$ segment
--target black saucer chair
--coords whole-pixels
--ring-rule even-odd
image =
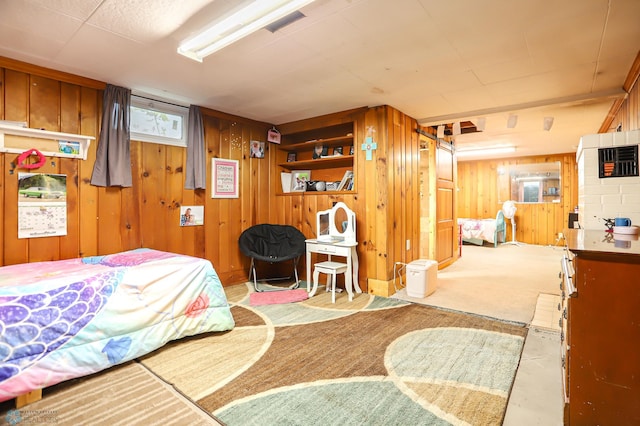
[[[259,224],[246,229],[240,236],[238,241],[241,252],[251,259],[249,274],[253,279],[254,287],[257,292],[293,289],[299,286],[297,267],[299,259],[306,251],[305,243],[306,237],[295,227],[288,225]],[[294,277],[296,281],[293,285],[283,289],[259,289],[256,273],[256,261],[262,261],[272,264],[290,260],[293,262],[293,273],[290,277],[268,278],[259,281],[270,281],[281,280]]]

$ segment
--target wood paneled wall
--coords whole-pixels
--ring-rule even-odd
[[[568,213],[573,212],[578,200],[578,192],[577,169],[574,152],[558,155],[522,157],[496,160],[472,161],[458,162],[458,180],[457,217],[472,218],[494,218],[505,200],[500,198],[498,191],[498,168],[511,165],[535,163],[555,162],[559,161],[561,165],[561,194],[562,198],[560,203],[517,203],[516,220],[516,241],[532,244],[544,245],[555,244],[558,233],[567,227]],[[507,219],[507,241],[511,241],[511,223]]]
[[[391,287],[396,262],[407,263],[420,257],[420,155],[416,120],[389,106],[379,106],[308,119],[279,126],[284,134],[355,121],[355,190],[353,194],[297,194],[275,195],[279,180],[275,155],[267,144],[264,159],[249,158],[250,140],[264,140],[271,125],[207,109],[203,110],[210,182],[210,160],[215,157],[237,159],[240,164],[240,199],[212,199],[208,190],[184,190],[185,149],[133,141],[132,150],[133,188],[100,188],[89,185],[97,143],[91,145],[87,160],[49,158],[47,164],[38,171],[68,175],[68,232],[66,236],[23,240],[17,238],[17,170],[14,166],[16,155],[0,153],[0,191],[2,195],[0,260],[2,265],[104,254],[141,247],[147,247],[203,257],[211,260],[225,285],[246,280],[248,263],[237,247],[237,239],[243,230],[255,223],[287,223],[298,227],[308,237],[314,237],[316,212],[330,207],[334,201],[343,201],[355,210],[357,217],[360,265],[360,286],[366,290],[369,284]],[[104,83],[26,64],[0,57],[0,119],[28,122],[29,126],[98,137]],[[560,155],[466,162],[457,164],[456,217],[494,217],[500,206],[497,191],[497,168],[501,165],[556,161],[562,162],[562,204],[520,204],[516,213],[518,241],[536,244],[552,244],[566,225],[567,216],[577,203],[577,180],[574,153]],[[639,97],[637,83],[617,114],[629,128],[638,127]],[[205,226],[179,227],[179,209],[180,205],[205,205]],[[377,147],[370,162],[359,148],[369,128],[373,129]]]
[[[1,265],[107,254],[141,247],[145,247],[207,258],[213,263],[224,284],[246,280],[248,263],[237,248],[237,240],[241,232],[252,224],[270,220],[270,198],[273,185],[270,179],[270,153],[267,148],[264,159],[249,158],[250,140],[265,140],[269,125],[203,108],[206,144],[208,155],[208,183],[210,179],[210,162],[213,157],[236,159],[240,165],[240,199],[211,199],[209,183],[206,190],[184,190],[184,173],[187,151],[183,148],[132,141],[131,152],[133,183],[132,188],[99,188],[90,184],[97,143],[92,143],[86,160],[49,158],[46,165],[33,172],[67,174],[67,236],[25,239],[17,239],[17,189],[19,169],[15,168],[17,154],[0,153],[2,209],[0,215],[2,219],[0,257]],[[7,59],[0,57],[0,119],[27,122],[29,127],[98,137],[101,117],[103,83]],[[205,212],[204,226],[179,227],[180,205],[203,205]]]
[[[309,193],[290,193],[282,195],[272,195],[271,221],[278,223],[289,223],[299,228],[309,238],[315,237],[315,218],[318,211],[330,208],[334,202],[343,201],[356,213],[358,254],[360,264],[359,283],[363,291],[376,290],[377,294],[386,294],[388,286],[393,286],[394,262],[407,262],[419,258],[419,162],[417,122],[389,105],[355,110],[284,124],[277,127],[283,135],[329,126],[351,121],[355,123],[354,141],[355,153],[354,169],[355,175],[355,189],[353,194]],[[368,128],[373,130],[373,138],[377,145],[371,160],[366,160],[366,154],[360,149]],[[273,181],[278,182],[279,176],[274,172]]]
[[[35,172],[67,174],[67,236],[25,239],[17,239],[17,186],[19,170],[15,168],[16,154],[0,153],[2,208],[0,261],[2,265],[107,254],[141,247],[145,247],[203,257],[212,262],[225,285],[246,281],[248,262],[237,248],[237,239],[243,230],[256,223],[287,223],[298,227],[308,237],[314,237],[316,212],[330,207],[334,201],[345,201],[357,214],[360,267],[360,286],[367,290],[367,278],[388,285],[393,278],[395,262],[407,263],[419,257],[419,189],[417,124],[413,119],[388,106],[354,110],[347,115],[339,113],[280,126],[284,134],[346,121],[355,121],[356,189],[352,195],[275,194],[279,181],[274,150],[267,144],[264,159],[249,158],[250,140],[265,140],[270,125],[203,108],[209,179],[211,158],[226,158],[238,160],[240,165],[240,197],[236,199],[211,199],[209,190],[184,190],[185,148],[131,141],[131,154],[133,184],[131,188],[103,188],[90,185],[97,142],[91,145],[86,160],[49,158],[45,166]],[[27,122],[28,126],[98,137],[101,117],[103,83],[6,59],[0,57],[0,119]],[[205,213],[204,226],[179,227],[179,213],[181,205],[203,205]],[[365,153],[359,149],[368,128],[372,128],[377,146],[371,161],[366,160]]]
[[[629,94],[617,112],[605,131],[613,131],[620,123],[622,126],[622,130],[625,131],[640,129],[640,77],[640,50],[624,84],[624,88]]]
[[[80,252],[98,254],[98,230],[96,217],[99,213],[96,189],[88,185],[95,156],[95,144],[92,145],[87,161],[73,159],[49,158],[46,164],[33,172],[67,174],[67,205],[68,223],[66,236],[29,239],[18,239],[18,218],[17,213],[18,191],[18,173],[29,171],[16,168],[17,154],[0,154],[1,173],[0,184],[2,199],[2,219],[0,257],[2,265],[77,257]],[[8,66],[12,68],[0,68],[0,118],[12,121],[27,122],[30,127],[93,136],[97,136],[104,83],[80,79],[61,73],[55,74],[57,78],[44,77],[54,73],[38,68],[30,68],[36,73],[30,73],[13,68],[26,68],[24,64],[0,61],[0,67]],[[112,229],[112,238],[116,235]]]

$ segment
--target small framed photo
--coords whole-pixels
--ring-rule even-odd
[[[297,159],[297,154],[294,152],[289,152],[287,156],[287,162],[295,162]]]
[[[354,147],[352,144],[349,149],[349,155],[354,155]]]
[[[343,147],[341,146],[337,146],[333,148],[333,152],[331,153],[335,156],[338,155],[343,155]]]
[[[317,159],[328,155],[328,146],[326,145],[316,145],[313,152],[313,159]]]
[[[280,144],[281,140],[281,134],[275,127],[267,131],[267,138],[268,142],[274,143],[276,144]]]
[[[264,158],[265,154],[265,143],[260,141],[251,141],[250,146],[251,144],[250,153],[250,158]]]
[[[59,146],[59,152],[61,153],[77,155],[80,154],[80,142],[59,140],[58,142]]]
[[[298,170],[292,172],[291,187],[291,192],[303,192],[306,190],[307,182],[310,181],[311,176],[311,170]]]
[[[204,206],[180,206],[180,226],[187,226],[204,225]]]

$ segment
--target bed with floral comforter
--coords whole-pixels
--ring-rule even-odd
[[[151,352],[169,341],[196,334],[231,330],[235,325],[222,285],[211,263],[204,259],[147,249],[138,249],[117,254],[56,261],[31,263],[0,267],[0,402],[5,400],[70,379],[91,374]]]

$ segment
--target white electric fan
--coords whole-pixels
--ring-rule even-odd
[[[502,210],[505,217],[511,221],[512,231],[512,240],[509,242],[505,242],[505,244],[512,244],[517,245],[521,244],[516,240],[516,228],[515,215],[517,208],[514,201],[508,200],[503,203]]]

